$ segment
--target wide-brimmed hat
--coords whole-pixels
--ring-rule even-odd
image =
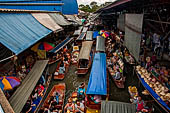
[[[154,84],[159,85],[160,83],[158,81]]]
[[[160,92],[160,94],[164,96],[166,95],[164,92],[164,91]]]
[[[134,85],[131,89],[131,92],[137,92],[137,89]]]

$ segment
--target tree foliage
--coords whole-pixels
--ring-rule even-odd
[[[98,5],[96,4],[98,3],[94,1],[93,0],[90,4],[91,7]]]
[[[100,8],[101,8],[113,2],[105,2],[105,3],[100,5],[99,7],[97,4],[97,2],[93,1],[89,4],[91,5],[85,5],[81,4],[79,5],[79,9],[85,12],[94,12]]]

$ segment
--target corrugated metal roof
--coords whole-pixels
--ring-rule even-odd
[[[35,0],[37,1],[33,0],[24,0],[20,1],[18,0],[8,1],[10,0],[6,1],[4,0],[0,2],[0,8],[13,9],[17,9],[30,10],[34,10],[49,11],[57,11],[61,12],[62,11],[62,7],[63,3],[62,1],[52,0]]]
[[[15,112],[16,113],[20,113],[29,97],[31,94],[36,85],[42,74],[48,62],[48,60],[39,60],[38,62],[37,60],[33,67],[29,73],[23,81],[22,84],[21,84],[10,98],[9,101],[12,107]]]
[[[105,38],[100,36],[97,36],[96,49],[96,51],[105,52]]]
[[[57,24],[56,23],[47,13],[32,13],[32,14],[41,24],[50,29],[54,31],[58,31],[62,30],[62,27],[61,27]]]
[[[63,13],[64,14],[78,14],[78,7],[77,0],[0,0],[0,8],[15,9],[33,10],[37,10],[50,11],[58,11]]]
[[[75,19],[77,18],[73,15],[64,15],[66,16],[68,21],[72,21],[77,23],[77,24],[81,25],[81,21]]]
[[[61,48],[62,48],[66,45],[72,40],[74,39],[72,38],[71,38],[68,36],[64,41],[59,44],[53,49],[49,52],[57,53]]]
[[[82,32],[86,33],[88,29],[88,27],[84,27]]]
[[[16,55],[20,53],[26,49],[28,48],[39,40],[46,36],[50,33],[52,32],[52,31],[46,28],[39,23],[31,14],[23,13],[17,13],[19,14],[13,13],[0,13],[0,42],[5,46],[16,54]]]
[[[89,60],[89,56],[90,56],[91,49],[93,42],[94,41],[86,41],[82,42],[82,45],[79,56],[79,59],[85,59]]]
[[[87,31],[86,36],[86,40],[93,40],[93,31]]]
[[[48,13],[56,23],[62,26],[72,25],[71,24],[71,23],[66,20],[61,14],[57,13]]]
[[[87,33],[82,32],[78,37],[76,40],[84,40],[84,38],[86,34]]]
[[[136,108],[134,104],[127,103],[114,101],[102,101],[101,104],[101,113],[136,113]]]

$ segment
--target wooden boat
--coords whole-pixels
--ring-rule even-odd
[[[62,61],[59,62],[57,66],[56,70],[54,74],[54,79],[57,80],[63,80],[65,76],[65,75],[68,71],[71,60],[70,59],[70,55],[67,55],[68,59],[68,64],[64,63],[65,70],[64,74],[57,73],[59,72],[60,65]]]
[[[104,53],[95,53],[95,55],[93,61],[93,66],[95,67],[92,67],[90,76],[88,85],[86,93],[85,103],[86,109],[86,113],[93,113],[93,112],[95,113],[95,111],[100,112],[101,108],[101,102],[97,103],[95,103],[93,98],[90,97],[96,95],[101,95],[101,100],[108,100],[109,96],[109,80],[108,75],[106,71],[106,63],[105,58],[106,60],[106,54]],[[95,83],[98,82],[98,84]],[[97,80],[99,81],[96,81]]]
[[[78,57],[79,61],[78,59],[77,74],[80,75],[87,74],[90,67],[91,67],[93,54],[91,51],[91,46],[92,48],[93,41],[85,41],[82,43],[82,47],[80,51],[79,58]]]
[[[62,57],[58,58],[54,57],[55,58],[50,58],[48,62],[49,65],[55,63],[60,60],[61,60]]]
[[[82,60],[79,60],[78,64],[77,73],[78,75],[83,75],[88,73],[89,68],[91,67],[91,63],[92,63],[91,57],[89,58],[89,60],[84,60],[83,62]],[[82,67],[80,63],[85,62],[87,63],[87,67],[86,64],[83,64],[83,66]],[[84,66],[85,65],[85,66]]]
[[[122,73],[120,75],[121,76],[121,79],[120,80],[117,80],[114,78],[114,75],[115,75],[115,71],[110,67],[107,66],[108,71],[111,76],[111,77],[115,83],[118,88],[124,88],[125,79],[126,77],[124,77]],[[108,60],[107,60],[108,61]],[[108,63],[108,62],[107,63]]]
[[[35,113],[37,112],[43,100],[43,99],[45,96],[50,83],[52,76],[53,75],[49,75],[45,86],[46,86],[41,100],[37,106],[34,112]]]
[[[53,87],[45,100],[43,106],[42,104],[41,110],[46,109],[44,108],[49,108],[50,104],[49,103],[50,98],[55,94],[56,91],[60,96],[59,97],[59,104],[55,105],[55,108],[59,110],[59,111],[63,111],[64,103],[66,88],[66,87],[65,83],[60,83],[58,84],[53,86]]]
[[[93,113],[93,111],[95,111],[94,113],[96,113],[97,110],[99,113],[101,109],[101,103],[97,103],[97,104],[92,101],[88,95],[86,95],[85,99],[86,113],[89,112],[89,113]],[[102,95],[102,100],[108,100],[109,98],[109,79],[107,75],[107,93],[108,91],[107,95]]]
[[[65,105],[66,106],[68,102],[68,100],[71,100],[73,104],[74,103],[75,105],[76,101],[78,101],[81,102],[83,105],[85,100],[81,98],[78,98],[78,95],[77,95],[77,90],[71,93],[71,95],[69,97]],[[68,113],[71,113],[69,111],[67,111]],[[85,107],[85,106],[84,106]],[[85,109],[84,110],[85,110]],[[65,111],[66,112],[66,111]]]

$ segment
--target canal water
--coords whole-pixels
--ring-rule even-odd
[[[126,88],[122,89],[117,88],[110,76],[109,77],[109,100],[114,101],[126,102],[129,103],[130,101],[130,96],[128,92],[128,86],[136,86],[139,92],[140,95],[143,90],[144,90],[143,86],[139,83],[139,81],[137,77],[133,71],[133,70],[132,66],[126,65],[125,64],[126,68],[126,73],[123,74],[126,76],[125,87]],[[66,92],[65,105],[66,103],[66,102],[69,97],[83,81],[84,82],[86,83],[86,90],[87,88],[88,82],[91,70],[89,70],[88,74],[83,76],[77,76],[75,72],[77,67],[74,65],[70,65],[68,73],[65,76],[64,80],[60,81],[59,81],[52,79],[46,94],[45,97],[46,98],[48,94],[54,85],[58,83],[65,83],[66,85]],[[57,66],[57,63],[55,63],[49,66],[49,73],[52,74],[54,73]],[[156,108],[156,112],[154,113],[160,113],[160,109],[159,105],[157,105],[154,101],[154,105]],[[153,99],[150,97],[146,98],[149,99]],[[110,74],[108,73],[107,73],[108,75]],[[44,101],[43,99],[42,103]]]
[[[74,65],[70,65],[68,73],[66,74],[64,80],[60,81],[59,81],[52,79],[49,87],[47,93],[51,90],[54,85],[58,83],[65,83],[66,85],[66,99],[64,100],[67,100],[72,93],[73,92],[74,92],[79,85],[83,82],[87,83],[86,84],[86,89],[87,89],[89,77],[90,75],[90,71],[92,70],[89,70],[88,74],[81,76],[76,76],[78,75],[74,72],[76,72],[76,68],[78,68]],[[125,88],[123,89],[118,89],[114,83],[110,76],[109,77],[109,100],[125,102],[130,102],[129,100],[130,96],[128,92],[128,86],[130,85],[135,86],[133,85],[137,86],[138,82],[138,81],[137,77],[133,76],[133,70],[129,69],[128,68],[129,72],[130,73],[126,73],[126,77]],[[51,74],[54,73],[57,66],[57,63],[50,65],[49,69],[50,69],[49,71]],[[108,73],[107,73],[108,75],[110,74]]]

